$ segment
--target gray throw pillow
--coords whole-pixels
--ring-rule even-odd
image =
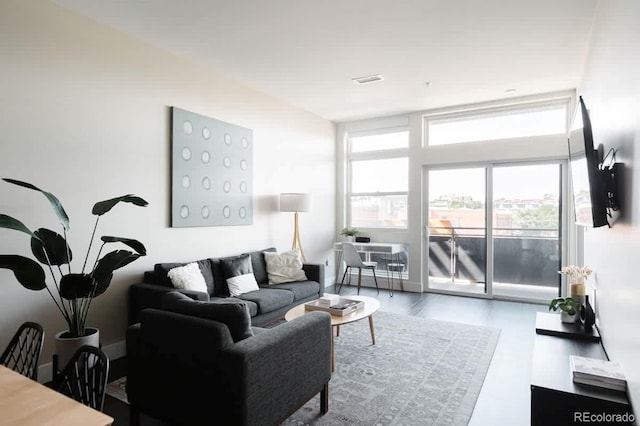
[[[169,287],[174,287],[167,273],[173,268],[186,265],[188,263],[159,263],[154,265],[154,273],[156,277],[156,283]],[[196,262],[198,265],[207,286],[208,293],[213,295],[214,289],[214,276],[211,264],[209,259],[203,259]]]
[[[233,341],[237,342],[254,335],[251,326],[251,319],[248,307],[244,302],[226,302],[214,303],[210,302],[196,301],[185,295],[179,292],[174,291],[166,293],[163,297],[162,306],[164,310],[211,320],[223,323],[228,327]]]
[[[219,259],[224,273],[229,293],[232,297],[236,297],[242,294],[260,290],[253,272],[250,254],[245,254],[243,255]]]

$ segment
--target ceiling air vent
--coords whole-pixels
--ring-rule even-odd
[[[382,76],[378,74],[374,75],[367,76],[355,78],[351,79],[358,84],[363,84],[375,82],[384,80]]]

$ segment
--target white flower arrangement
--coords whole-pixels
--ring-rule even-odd
[[[590,268],[586,266],[580,266],[571,265],[560,268],[562,269],[558,273],[570,276],[569,277],[571,281],[578,281],[586,279],[592,272]]]

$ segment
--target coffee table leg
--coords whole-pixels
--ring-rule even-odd
[[[371,335],[372,340],[372,344],[375,345],[374,324],[373,326],[373,317],[371,314],[369,317],[369,323]]]
[[[340,335],[340,325],[337,325],[336,328],[336,336],[339,337]]]
[[[333,372],[335,369],[334,347],[334,335],[332,331],[331,336],[331,371]]]

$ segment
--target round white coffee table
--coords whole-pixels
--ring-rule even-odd
[[[335,315],[331,315],[331,325],[336,328],[336,336],[339,336],[340,326],[367,318],[368,318],[372,342],[375,346],[375,337],[373,321],[373,314],[381,307],[380,302],[376,299],[371,297],[355,295],[347,295],[343,298],[364,301],[364,307],[347,315],[341,316]],[[289,310],[285,315],[285,320],[290,321],[307,313],[315,311],[305,309],[304,303]],[[333,332],[332,333],[331,352],[332,372],[335,366]]]

